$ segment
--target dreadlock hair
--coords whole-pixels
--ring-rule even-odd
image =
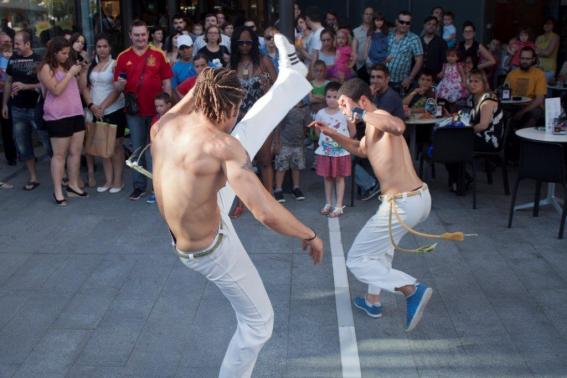
[[[198,77],[195,87],[195,109],[201,112],[210,120],[215,123],[219,124],[227,119],[238,110],[241,101],[245,93],[241,86],[238,78],[236,72],[225,68],[218,68],[214,69],[209,67],[204,69]]]

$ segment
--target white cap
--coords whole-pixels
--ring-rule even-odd
[[[182,34],[184,35],[179,35],[177,39],[177,48],[179,48],[183,45],[190,47],[194,46],[193,45],[193,41],[192,38],[188,35]]]

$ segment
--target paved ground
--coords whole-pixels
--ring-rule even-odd
[[[235,324],[232,311],[217,289],[178,262],[169,248],[168,234],[154,206],[127,200],[127,191],[117,195],[91,193],[90,199],[73,199],[67,209],[57,208],[52,201],[46,162],[40,164],[42,186],[30,194],[19,189],[27,177],[20,173],[10,179],[19,188],[0,193],[0,377],[156,377],[160,376],[215,377]],[[403,332],[404,298],[388,294],[384,296],[385,316],[379,320],[370,319],[357,312],[353,312],[362,376],[567,376],[567,240],[556,240],[560,215],[550,208],[543,208],[539,218],[532,218],[529,212],[516,213],[514,229],[505,228],[510,197],[504,197],[499,181],[489,187],[480,176],[479,209],[471,210],[471,197],[457,197],[445,190],[444,171],[440,168],[437,180],[429,182],[433,193],[433,211],[422,229],[430,231],[460,230],[481,235],[462,243],[443,242],[435,253],[425,256],[397,254],[395,265],[434,287],[435,293],[422,323],[411,335]],[[253,376],[258,377],[342,377],[341,360],[332,265],[328,243],[325,264],[315,268],[296,242],[264,229],[247,214],[236,222],[237,229],[264,281],[276,312],[274,335],[262,351]],[[287,207],[328,239],[328,220],[318,215],[323,184],[309,172],[305,181],[306,201],[300,204],[288,197]],[[347,252],[358,230],[376,209],[378,202],[372,201],[347,208],[339,224],[344,248]],[[362,293],[365,287],[349,276],[351,296]],[[528,200],[534,185],[525,183],[519,200]],[[14,173],[2,166],[0,178]],[[404,245],[415,245],[415,239],[406,236]]]

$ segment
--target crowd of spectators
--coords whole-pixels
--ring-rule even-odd
[[[181,14],[173,16],[170,31],[135,19],[130,26],[130,46],[122,51],[112,51],[110,37],[97,34],[90,52],[83,34],[73,33],[53,37],[42,35],[48,49],[43,57],[34,53],[34,35],[23,29],[12,35],[0,31],[0,63],[2,106],[1,126],[5,158],[11,166],[19,160],[25,163],[29,176],[23,190],[32,191],[40,184],[32,135],[36,133],[49,157],[54,201],[61,206],[67,205],[67,197],[88,197],[86,187],[114,194],[125,188],[124,168],[125,152],[139,150],[149,142],[149,130],[160,116],[194,86],[197,75],[207,67],[227,67],[236,71],[246,94],[240,109],[240,119],[275,81],[278,70],[278,52],[274,43],[277,23],[262,30],[254,19],[246,19],[234,24],[222,11],[205,15],[200,22],[190,22]],[[370,6],[363,10],[360,25],[354,27],[344,24],[336,12],[310,8],[304,12],[295,4],[295,44],[298,54],[308,67],[313,91],[295,107],[262,147],[255,160],[264,185],[281,202],[285,202],[282,187],[285,171],[292,171],[292,193],[297,200],[305,199],[300,187],[300,173],[305,167],[305,148],[312,148],[316,157],[313,169],[324,178],[326,198],[321,214],[340,217],[343,210],[344,177],[351,175],[350,155],[329,138],[315,134],[307,128],[308,120],[316,119],[333,125],[346,135],[361,137],[361,132],[338,112],[336,105],[337,85],[356,76],[370,83],[377,106],[403,119],[411,113],[423,113],[428,99],[435,98],[451,113],[464,108],[470,109],[480,148],[497,148],[502,141],[502,120],[497,88],[505,82],[511,89],[512,95],[529,97],[531,101],[512,115],[517,127],[533,126],[540,122],[548,83],[567,80],[567,64],[557,71],[559,40],[553,19],[546,19],[541,35],[534,39],[532,30],[521,27],[516,37],[506,43],[493,39],[487,46],[477,39],[475,26],[470,20],[455,26],[455,14],[437,7],[424,19],[420,34],[413,33],[414,15],[402,9],[392,21]],[[105,181],[97,185],[95,167],[98,162],[94,156],[85,156],[86,180],[80,174],[82,149],[85,136],[85,123],[97,120],[117,125],[115,150],[111,157],[101,159]],[[362,200],[377,195],[379,187],[367,162],[357,160],[353,170]],[[132,186],[129,200],[137,200],[149,193],[148,202],[155,202],[148,178],[132,171]],[[151,156],[147,153],[139,161],[151,171]],[[244,210],[238,205],[232,214],[237,215]],[[4,189],[12,186],[7,183],[0,183]]]

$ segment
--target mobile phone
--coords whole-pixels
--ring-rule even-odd
[[[77,61],[78,63],[82,63],[84,60],[83,56],[79,54],[77,56]]]
[[[119,74],[119,78],[120,78],[124,80],[128,79],[127,78],[127,74],[126,72],[122,72]]]
[[[514,96],[513,95],[512,100],[517,101],[523,100],[522,99],[522,97],[520,96]]]

